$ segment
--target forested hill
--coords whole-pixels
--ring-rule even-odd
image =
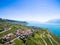
[[[19,21],[7,19],[0,18],[0,22],[8,22],[18,24],[24,25],[29,24],[25,21]]]

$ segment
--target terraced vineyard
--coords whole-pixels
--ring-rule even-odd
[[[9,22],[5,21],[0,21],[0,45],[60,45],[60,38],[53,34],[49,31],[48,30],[48,29],[41,28],[32,26],[19,25],[19,24]]]

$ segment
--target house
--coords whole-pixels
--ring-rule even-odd
[[[4,45],[2,44],[0,44],[0,45]]]
[[[11,33],[6,35],[2,38],[7,40],[11,38],[9,37],[13,34]]]
[[[27,37],[31,35],[32,31],[30,30],[18,30],[14,33],[18,38],[18,36],[23,37],[21,36],[26,36]]]

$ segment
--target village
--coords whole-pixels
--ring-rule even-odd
[[[14,32],[15,33],[10,33],[1,38],[2,39],[7,42],[4,43],[12,44],[15,39],[18,38],[22,39],[25,38],[29,38],[32,34],[33,32],[30,30],[22,30],[20,29]]]

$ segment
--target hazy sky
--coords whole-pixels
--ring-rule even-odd
[[[29,21],[33,21],[44,22],[51,19],[58,19],[56,18],[60,19],[60,0],[0,0],[0,18],[4,18],[16,20]]]

